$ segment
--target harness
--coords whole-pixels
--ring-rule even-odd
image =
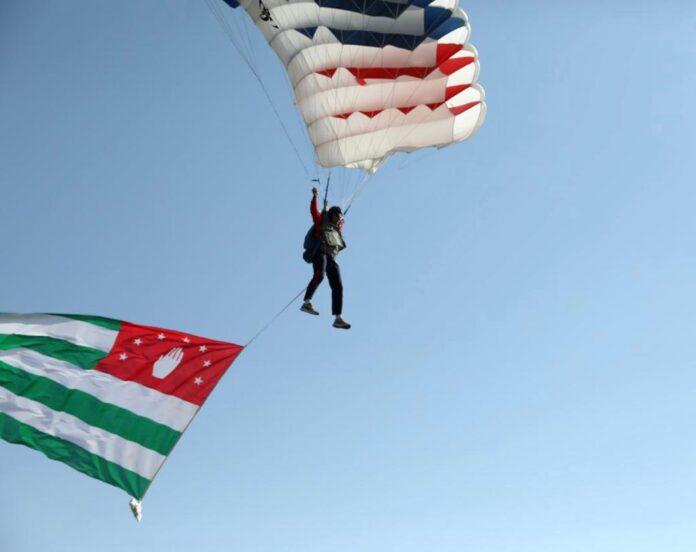
[[[327,223],[321,227],[321,239],[323,251],[328,255],[334,257],[342,250],[346,248],[346,245],[340,230],[334,225]]]
[[[328,223],[324,223],[319,230],[319,236],[316,235],[316,229],[314,225],[309,228],[305,236],[303,246],[304,247],[303,258],[307,263],[311,264],[319,250],[333,258],[342,250],[347,247],[340,230],[334,225]],[[326,217],[326,210],[322,215]]]

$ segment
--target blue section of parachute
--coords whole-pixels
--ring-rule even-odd
[[[435,0],[409,0],[405,2],[391,2],[387,0],[374,0],[370,1],[358,0],[313,0],[318,6],[322,7],[354,12],[370,16],[397,18],[411,6],[426,8]],[[232,8],[237,8],[241,4],[236,0],[223,0],[226,4]]]
[[[425,8],[431,4],[434,0],[409,0],[406,2],[392,2],[385,0],[374,0],[370,1],[358,0],[313,0],[320,7],[330,8],[359,13],[370,16],[397,18],[411,6]]]
[[[464,21],[460,19],[452,17],[452,11],[444,8],[423,8],[424,18],[424,33],[433,38],[438,38],[457,28],[463,26]],[[438,36],[433,35],[438,29],[440,26],[445,25],[447,21],[458,22],[462,23],[455,26],[452,26],[450,30],[447,30]]]
[[[399,3],[383,1],[376,1],[368,3],[355,0],[314,0],[320,7],[336,9],[344,11],[349,11],[375,17],[390,17],[396,19],[411,6],[422,8],[424,19],[424,28],[426,33],[430,32],[437,26],[452,17],[452,10],[438,7],[428,7],[433,0],[417,0],[406,3]]]
[[[411,5],[418,7],[425,7],[431,4],[435,0],[412,0],[402,3],[383,0],[375,0],[369,3],[359,0],[313,0],[318,6],[356,12],[374,16],[397,17],[407,9]],[[241,4],[236,0],[222,0],[232,8],[237,8]]]
[[[460,18],[453,18],[449,10],[433,8],[434,13],[425,16],[425,34],[421,35],[396,34],[357,30],[344,30],[327,28],[339,42],[345,45],[355,45],[373,47],[379,47],[392,46],[405,49],[413,50],[428,39],[439,39],[451,32],[466,25],[466,21]],[[294,29],[311,39],[316,33],[318,26]]]
[[[370,16],[396,18],[409,8],[412,3],[401,3],[385,1],[377,1],[367,2],[359,0],[313,0],[320,7],[336,9],[358,13]]]
[[[435,0],[409,0],[403,3],[381,0],[366,1],[362,0],[313,0],[315,4],[321,7],[363,14],[372,17],[388,17],[396,19],[411,6],[422,8],[423,14],[423,35],[417,35],[390,33],[381,33],[363,30],[344,30],[332,28],[327,28],[343,45],[356,45],[374,47],[384,47],[389,45],[406,49],[413,50],[427,39],[439,39],[458,28],[466,26],[467,22],[463,18],[453,17],[452,10],[436,7],[428,7]],[[314,37],[318,27],[305,27],[294,30],[310,38]],[[239,6],[238,0],[222,0],[231,7],[235,8]]]

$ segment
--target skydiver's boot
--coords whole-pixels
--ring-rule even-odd
[[[312,301],[304,301],[300,309],[303,312],[314,315],[318,315],[320,314],[313,306],[311,302]]]
[[[346,330],[351,328],[351,325],[342,319],[341,315],[336,315],[335,319],[333,323],[333,327],[341,329],[346,329]]]

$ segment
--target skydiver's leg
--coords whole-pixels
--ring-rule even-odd
[[[326,272],[332,291],[332,312],[335,317],[333,324],[334,328],[346,329],[350,329],[351,325],[346,322],[342,317],[343,297],[343,288],[339,265],[337,264],[335,260],[327,256],[327,265]]]
[[[311,300],[316,290],[322,281],[326,270],[325,267],[325,255],[319,251],[315,256],[313,260],[313,269],[314,271],[313,276],[308,285],[304,298],[304,302],[301,308],[302,311],[311,314],[320,314],[314,308],[311,303]]]
[[[343,301],[343,288],[339,265],[338,265],[335,260],[327,255],[327,261],[326,272],[332,292],[332,314],[339,317],[342,313]]]

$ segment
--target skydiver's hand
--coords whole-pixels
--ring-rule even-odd
[[[313,187],[312,189],[312,193],[313,197],[317,197],[318,195],[318,191],[316,187]]]

